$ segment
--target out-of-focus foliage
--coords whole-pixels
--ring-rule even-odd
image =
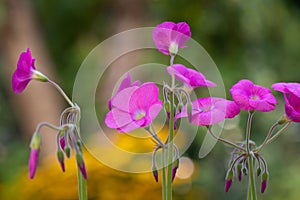
[[[300,82],[300,5],[298,0],[253,0],[249,1],[235,0],[216,0],[212,1],[204,0],[167,0],[163,1],[155,0],[147,0],[143,6],[143,26],[153,26],[165,20],[180,21],[186,21],[191,27],[192,37],[204,47],[216,63],[223,77],[224,82],[227,89],[241,78],[251,79],[254,83],[269,87],[276,81],[295,81]],[[38,24],[54,62],[63,87],[71,94],[74,79],[78,68],[85,57],[95,46],[114,33],[117,17],[125,7],[119,8],[118,1],[98,0],[53,0],[49,1],[31,0]],[[0,169],[0,182],[5,180],[5,189],[9,188],[9,197],[17,195],[16,190],[21,190],[21,199],[30,198],[33,194],[35,199],[39,197],[59,195],[63,192],[68,200],[76,197],[75,172],[72,162],[68,162],[67,171],[64,175],[60,173],[58,164],[53,164],[55,158],[49,158],[51,164],[44,164],[38,171],[36,179],[29,181],[25,170],[19,179],[18,174],[21,166],[25,168],[28,150],[26,144],[22,142],[16,130],[8,100],[4,95],[0,95]],[[211,153],[203,159],[198,160],[198,152],[205,133],[202,129],[186,154],[193,159],[200,172],[194,175],[189,183],[191,187],[186,184],[180,186],[177,179],[174,192],[178,199],[244,199],[247,191],[246,185],[247,181],[245,176],[241,184],[235,179],[229,193],[224,193],[224,181],[230,149],[218,143]],[[285,134],[265,149],[263,153],[268,162],[270,177],[265,195],[259,195],[259,199],[271,200],[288,199],[298,199],[300,192],[298,188],[300,181],[299,171],[300,163],[299,155],[300,151],[299,144],[300,138],[298,125],[294,125],[287,130]],[[91,198],[114,199],[155,199],[160,197],[159,185],[155,184],[151,174],[141,175],[134,175],[119,173],[100,164],[90,156],[86,156],[89,175],[88,185]],[[282,96],[276,93],[280,103],[276,111],[269,113],[255,113],[252,137],[260,143],[271,125],[283,112],[283,105]],[[230,131],[225,131],[222,137],[239,138],[244,134],[246,112],[242,112],[238,120],[239,125]],[[136,145],[128,142],[127,148],[131,149]],[[127,4],[128,8],[135,5],[133,1]],[[0,11],[3,8],[0,2]]]

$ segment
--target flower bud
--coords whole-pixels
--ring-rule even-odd
[[[63,149],[64,151],[65,145],[65,138],[64,137],[60,137],[59,142],[61,149]]]
[[[242,179],[242,165],[240,162],[237,166],[237,169],[238,181],[241,181]]]
[[[82,153],[77,153],[76,156],[77,165],[81,172],[81,173],[85,179],[87,179],[87,175],[84,161]]]
[[[71,148],[69,146],[65,146],[64,151],[68,159],[69,157],[70,159],[71,153]]]
[[[41,139],[40,133],[37,132],[36,131],[32,137],[30,145],[31,151],[30,149],[29,163],[28,161],[29,177],[31,179],[33,179],[35,174],[38,163],[39,151],[40,151]]]
[[[192,120],[192,105],[189,101],[186,106],[187,106],[187,113],[189,121],[190,123]]]
[[[261,193],[264,193],[267,186],[268,174],[267,172],[264,172],[262,175],[261,191]]]
[[[156,182],[158,182],[158,171],[156,166],[152,166],[152,173],[154,177]]]
[[[65,172],[64,156],[63,152],[60,150],[58,150],[57,153],[57,157],[63,172]]]
[[[173,164],[172,167],[172,183],[174,181],[178,167],[179,167],[179,159],[176,159]]]
[[[225,183],[225,192],[228,192],[232,184],[233,171],[231,170],[230,169],[227,173]]]
[[[260,176],[262,170],[260,169],[262,168],[258,168],[257,171],[257,176]]]

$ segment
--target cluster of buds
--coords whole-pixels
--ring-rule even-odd
[[[248,154],[246,151],[241,151],[241,149],[233,149],[229,163],[229,167],[225,180],[225,192],[228,192],[231,186],[233,181],[233,177],[236,177],[239,182],[242,180],[242,176],[248,176],[250,163],[249,165],[249,159],[252,159],[252,161],[256,167],[256,173],[257,177],[261,176],[261,193],[264,193],[267,186],[267,183],[269,175],[267,164],[265,160],[261,154],[257,152],[258,147],[257,149],[255,142],[249,140],[249,144],[250,150]],[[246,143],[241,143],[238,145],[242,148],[246,150]]]
[[[79,106],[71,101],[60,87],[56,83],[52,81],[47,77],[35,68],[35,60],[36,59],[32,58],[30,49],[28,48],[26,52],[22,52],[17,63],[17,67],[13,75],[12,80],[12,86],[15,93],[20,93],[24,90],[31,80],[35,80],[48,83],[56,88],[65,99],[70,106],[62,112],[60,119],[60,125],[56,126],[46,122],[43,122],[38,125],[36,130],[32,137],[30,145],[29,170],[29,178],[33,179],[35,174],[38,163],[39,154],[41,146],[41,128],[45,126],[57,131],[57,156],[58,160],[63,172],[65,171],[64,156],[65,155],[69,158],[71,155],[71,151],[72,147],[75,151],[77,164],[81,172],[82,176],[86,179],[87,175],[84,162],[82,148],[82,144],[80,136],[80,110]]]

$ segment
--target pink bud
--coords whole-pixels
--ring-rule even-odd
[[[178,167],[173,167],[172,172],[172,183],[174,181]]]
[[[261,184],[261,193],[264,193],[267,186],[267,180],[263,180]]]
[[[87,179],[87,175],[85,165],[82,154],[81,153],[77,153],[79,154],[76,154],[76,159],[78,168],[80,169],[81,173],[85,179]]]
[[[37,149],[31,148],[29,160],[28,166],[29,168],[29,178],[32,179],[33,179],[35,174],[38,162],[39,153],[39,149]]]
[[[232,179],[226,179],[225,186],[225,192],[228,192],[232,184]]]
[[[152,172],[156,182],[158,182],[158,171],[157,170],[153,170]]]

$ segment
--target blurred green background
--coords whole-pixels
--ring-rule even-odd
[[[38,53],[46,53],[45,66],[38,66],[39,69],[50,66],[50,71],[70,96],[77,71],[86,55],[97,45],[107,38],[122,31],[138,27],[154,26],[164,21],[186,21],[191,27],[192,37],[206,49],[220,70],[227,92],[239,79],[249,79],[258,84],[269,88],[273,82],[284,81],[300,82],[300,3],[296,0],[253,0],[249,1],[235,0],[217,0],[213,1],[203,0],[148,0],[144,1],[134,0],[51,0],[47,1],[37,0],[24,1],[12,0],[0,1],[0,63],[1,67],[0,94],[0,199],[76,199],[76,179],[71,169],[65,175],[61,173],[53,155],[47,155],[35,180],[27,181],[27,170],[28,146],[30,138],[28,130],[34,131],[32,127],[38,124],[25,114],[26,109],[33,112],[38,104],[44,104],[38,98],[30,99],[29,90],[34,88],[27,88],[24,95],[14,95],[11,90],[10,78],[15,67],[18,55],[28,47],[34,46],[34,57],[39,58]],[[228,194],[224,192],[224,180],[227,168],[227,160],[230,155],[230,148],[218,143],[211,153],[203,159],[198,159],[198,151],[204,137],[202,128],[197,137],[185,155],[193,160],[195,170],[192,176],[185,179],[175,181],[174,194],[176,199],[246,199],[246,178],[240,183],[235,180]],[[267,189],[264,195],[259,194],[259,199],[277,200],[281,199],[298,200],[300,195],[298,187],[300,183],[300,143],[299,126],[295,124],[286,131],[285,135],[267,147],[263,153],[268,162],[270,176]],[[160,197],[159,184],[154,183],[151,174],[139,175],[132,175],[111,170],[95,161],[91,156],[87,156],[87,163],[90,163],[88,187],[91,199],[151,199]],[[277,110],[270,113],[256,113],[252,135],[254,140],[260,143],[271,125],[283,112],[283,100],[281,95],[274,92],[280,103]],[[223,136],[235,139],[241,139],[245,127],[246,113],[242,111],[238,126],[234,129],[224,132]],[[63,103],[49,102],[56,109],[63,107]],[[43,121],[48,113],[38,113],[39,121]],[[39,39],[34,38],[31,31],[37,35]],[[27,122],[33,125],[26,129]],[[258,179],[258,189],[261,184]]]

